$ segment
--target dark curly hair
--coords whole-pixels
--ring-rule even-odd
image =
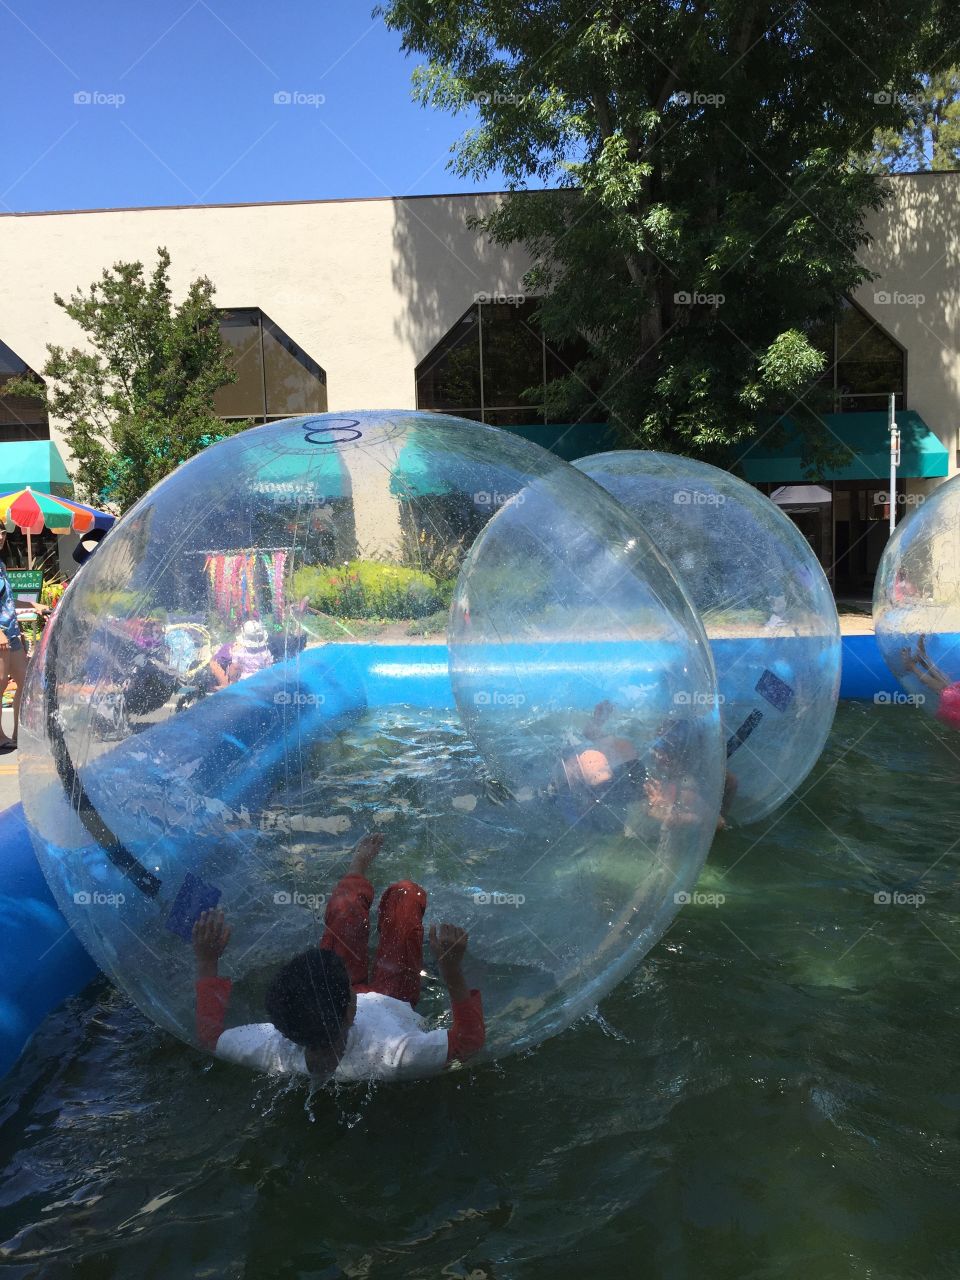
[[[340,1034],[350,1001],[351,989],[345,965],[335,952],[312,947],[292,958],[275,976],[266,991],[265,1006],[269,1019],[281,1034],[294,1043],[309,1049],[326,1049],[335,1044]]]

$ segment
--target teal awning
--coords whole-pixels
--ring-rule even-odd
[[[505,427],[505,429],[539,445],[567,461],[572,461],[618,447],[618,442],[611,428],[605,423],[577,423],[573,424],[535,424]]]
[[[73,487],[65,465],[54,443],[48,439],[0,443],[0,491],[7,491],[27,486],[60,496],[71,497],[73,492]]]
[[[844,467],[826,469],[817,479],[840,481],[851,480],[876,480],[883,483],[889,478],[889,439],[888,416],[886,411],[822,414],[821,418],[833,440],[841,442],[852,450],[853,456]],[[751,483],[786,483],[811,480],[812,474],[801,464],[801,435],[793,419],[786,417],[779,421],[787,432],[787,442],[778,448],[762,437],[755,443],[744,443],[732,459],[730,466]],[[904,478],[942,478],[949,473],[949,451],[915,411],[901,410],[895,414],[901,437],[901,461],[897,475]]]
[[[317,450],[304,462],[304,455],[296,452],[274,456],[264,451],[262,464],[256,452],[246,455],[244,466],[250,466],[250,482],[254,491],[277,500],[296,501],[298,497],[305,499],[312,495],[327,501],[351,497],[350,477],[337,449]]]
[[[422,441],[415,439],[402,447],[390,485],[391,493],[408,500],[424,495],[459,491],[469,493],[475,486],[475,477],[466,458],[431,454]],[[504,431],[540,445],[565,460],[570,461],[615,447],[616,440],[606,424],[528,424],[504,427]],[[429,426],[429,415],[424,415],[424,423]]]

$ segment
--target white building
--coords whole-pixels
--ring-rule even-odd
[[[171,251],[175,291],[203,273],[216,284],[225,337],[237,352],[238,383],[221,391],[218,406],[223,416],[262,419],[310,411],[424,407],[513,427],[572,458],[609,444],[604,424],[547,424],[542,413],[519,400],[519,391],[550,375],[556,358],[529,323],[530,301],[522,301],[526,257],[489,244],[468,227],[468,218],[489,210],[497,194],[246,205],[81,211],[0,215],[0,377],[43,366],[47,344],[76,345],[79,332],[52,298],[94,281],[105,267],[119,260],[153,262],[159,245]],[[891,178],[891,200],[868,224],[873,237],[864,259],[877,276],[844,307],[823,342],[834,353],[829,376],[836,402],[826,426],[855,450],[854,463],[826,479],[831,501],[796,515],[841,590],[861,590],[870,580],[886,534],[887,397],[895,392],[903,440],[901,475],[905,494],[919,493],[956,470],[960,419],[960,173],[934,173]],[[30,482],[38,487],[66,485],[69,462],[57,427],[31,403],[0,397],[0,491]],[[746,477],[768,489],[805,480],[791,447],[773,450],[763,438],[743,450],[738,465]]]

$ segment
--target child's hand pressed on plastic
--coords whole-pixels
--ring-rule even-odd
[[[226,922],[223,910],[218,908],[204,910],[194,924],[192,932],[192,941],[199,976],[216,976],[219,960],[227,946],[231,935],[231,928]]]
[[[453,982],[459,980],[462,984],[462,962],[467,949],[468,933],[452,923],[444,922],[438,928],[436,924],[431,925],[429,933],[429,941],[432,953],[436,959],[441,978],[447,987],[451,987]]]
[[[584,734],[588,739],[592,739],[602,734],[604,725],[613,713],[615,709],[613,703],[608,700],[603,700],[596,705],[590,718],[584,728]]]
[[[383,833],[378,832],[366,834],[359,842],[353,854],[349,872],[365,876],[369,868],[382,850],[384,839]]]

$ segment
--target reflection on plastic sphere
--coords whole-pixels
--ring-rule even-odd
[[[873,613],[878,644],[889,669],[900,681],[908,700],[953,729],[960,728],[960,485],[956,478],[936,488],[898,525],[886,545],[875,580]]]
[[[703,621],[715,660],[728,765],[725,805],[735,823],[752,823],[773,811],[804,779],[818,759],[832,725],[839,689],[841,646],[837,613],[827,580],[810,547],[791,520],[754,487],[717,468],[693,460],[655,452],[617,451],[579,460],[575,465],[599,483],[639,520],[673,566]]]
[[[488,1057],[536,1043],[590,1008],[654,943],[695,881],[716,824],[722,780],[722,749],[712,669],[703,632],[667,567],[626,512],[576,470],[532,444],[485,425],[413,412],[301,418],[259,427],[213,445],[162,482],[120,521],[68,591],[30,673],[23,717],[24,803],[38,855],[61,908],[93,956],[152,1018],[186,1040],[195,1041],[192,925],[202,909],[218,901],[234,928],[221,968],[233,981],[228,1025],[263,1023],[265,989],[281,964],[322,937],[325,908],[359,836],[380,829],[387,839],[371,874],[379,889],[402,878],[420,882],[428,896],[426,923],[450,920],[470,931],[466,979],[484,993]],[[449,1018],[446,993],[429,977],[417,1008],[427,1024]]]

